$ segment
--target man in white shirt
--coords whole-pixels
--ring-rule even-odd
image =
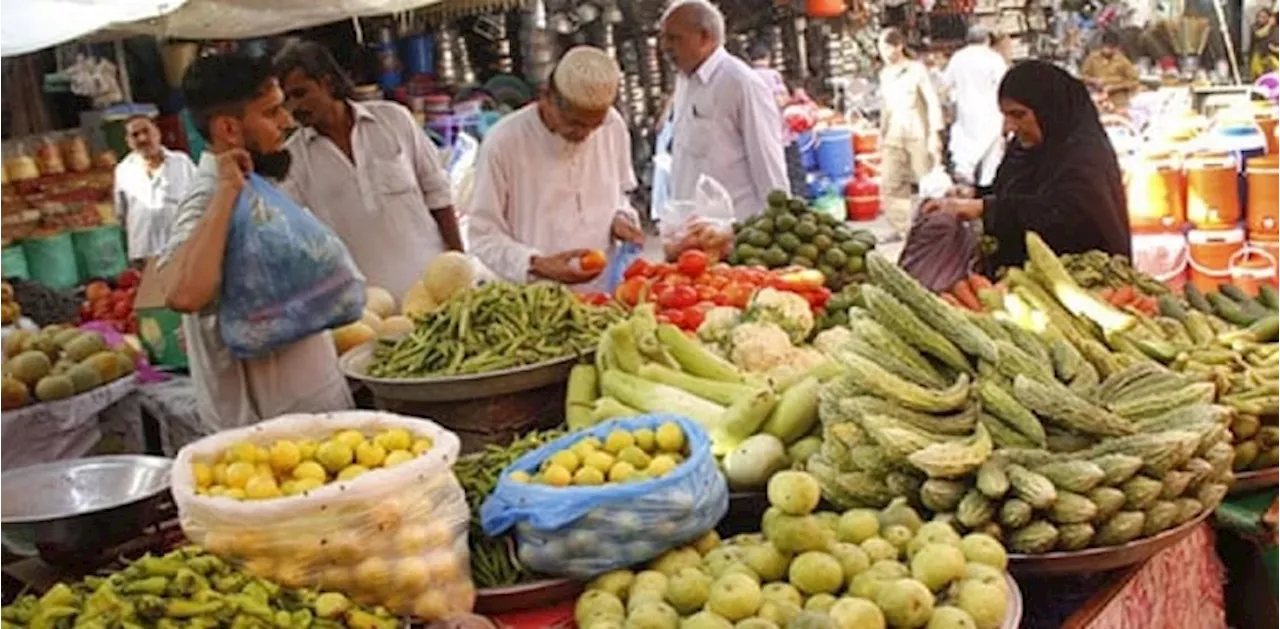
[[[251,171],[279,181],[288,172],[289,153],[283,149],[286,131],[294,124],[283,104],[285,99],[268,63],[235,53],[197,58],[187,70],[181,87],[196,128],[208,143],[192,185],[177,210],[169,241],[160,259],[160,277],[169,307],[184,314],[183,328],[199,414],[208,425],[221,429],[244,426],[287,413],[338,411],[354,406],[346,380],[338,367],[335,348],[327,333],[313,335],[265,356],[247,360],[235,359],[220,336],[217,316],[222,277],[222,263],[236,201]]]
[[[680,71],[676,85],[674,107],[674,133],[671,199],[693,200],[699,176],[705,174],[721,183],[733,198],[735,214],[741,220],[764,211],[768,192],[790,189],[784,153],[783,128],[780,109],[771,87],[745,62],[727,53],[724,48],[724,17],[716,7],[703,0],[678,0],[668,8],[661,21],[661,41],[664,51]]]
[[[195,165],[185,153],[171,151],[162,145],[160,130],[152,119],[138,114],[125,122],[126,140],[131,152],[115,167],[113,196],[116,215],[125,228],[128,257],[132,262],[139,263],[160,253],[164,247],[178,202],[183,198],[195,174]]]
[[[298,41],[287,46],[275,59],[275,71],[286,97],[286,106],[303,127],[285,144],[293,160],[284,187],[343,240],[370,285],[381,286],[401,300],[434,257],[446,250],[464,250],[453,206],[450,185],[436,149],[405,107],[390,101],[355,102],[350,99],[354,87],[327,49],[315,42]]]
[[[580,46],[569,50],[556,65],[539,100],[505,117],[488,132],[480,148],[468,230],[472,251],[487,267],[508,281],[521,282],[542,279],[573,285],[575,289],[598,290],[600,269],[581,266],[582,257],[591,250],[608,251],[614,239],[639,244],[644,243],[636,212],[630,205],[628,193],[637,185],[631,162],[631,144],[627,125],[613,107],[621,75],[617,63],[599,48]]]
[[[944,76],[955,113],[955,121],[950,130],[949,149],[956,178],[966,183],[989,186],[1003,154],[1003,118],[998,101],[998,87],[1008,67],[1004,58],[990,46],[990,34],[983,27],[975,26],[969,29],[966,47],[954,53],[946,67]]]

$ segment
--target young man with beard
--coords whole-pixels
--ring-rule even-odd
[[[450,185],[435,147],[404,106],[390,101],[352,102],[353,86],[328,50],[316,42],[297,41],[287,46],[275,59],[275,70],[286,96],[286,107],[303,127],[286,144],[293,161],[284,187],[341,237],[370,284],[386,288],[399,300],[416,283],[431,260],[446,250],[462,251],[463,246],[452,202]]]
[[[480,148],[468,230],[474,254],[494,272],[511,282],[550,280],[571,285],[576,289],[600,290],[599,270],[584,270],[578,262],[590,250],[608,251],[614,239],[642,245],[643,237],[635,210],[630,205],[628,192],[637,185],[632,166],[630,137],[626,124],[613,107],[621,75],[616,62],[599,48],[580,46],[569,50],[556,65],[539,100],[503,118],[486,136]]]
[[[283,105],[284,97],[268,63],[237,54],[203,57],[192,63],[183,80],[183,94],[197,129],[209,145],[202,155],[194,181],[176,212],[168,244],[160,259],[160,272],[169,307],[184,313],[183,328],[200,417],[209,425],[221,429],[245,426],[286,413],[335,411],[353,407],[347,382],[338,368],[335,349],[327,334],[317,334],[259,358],[244,360],[233,357],[219,335],[217,316],[224,254],[237,199],[245,188],[247,175],[252,172],[279,181],[289,169],[289,154],[283,150],[286,134],[293,122]]]
[[[161,142],[161,131],[150,117],[138,115],[125,122],[126,140],[131,152],[114,168],[114,196],[116,214],[125,226],[128,257],[132,263],[138,264],[160,253],[166,243],[170,223],[178,203],[184,196],[195,174],[195,166],[185,153],[168,150]]]

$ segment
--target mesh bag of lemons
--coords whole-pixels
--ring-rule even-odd
[[[471,610],[475,596],[467,540],[469,510],[461,487],[451,470],[461,447],[457,436],[431,421],[372,411],[350,411],[334,413],[285,415],[254,426],[221,432],[184,447],[178,454],[172,473],[172,490],[185,536],[220,557],[241,563],[246,571],[289,587],[317,587],[345,593],[360,604],[381,605],[395,613],[433,620]]]
[[[704,430],[688,418],[661,414],[615,419],[565,436],[521,457],[504,470],[498,484],[480,510],[481,522],[486,534],[496,536],[514,528],[520,561],[534,572],[582,579],[651,559],[671,548],[690,542],[717,525],[728,509],[728,486],[710,450],[710,439]]]

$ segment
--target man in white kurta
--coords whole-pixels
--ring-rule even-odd
[[[292,158],[285,189],[340,236],[369,284],[389,290],[399,301],[417,280],[431,260],[447,249],[462,250],[449,182],[440,161],[438,151],[404,106],[389,101],[352,102],[351,83],[326,48],[313,42],[298,42],[286,47],[274,61],[291,112],[303,126],[285,144]]]
[[[524,282],[542,279],[566,283],[578,290],[599,290],[599,271],[581,268],[580,257],[590,250],[609,251],[615,240],[643,243],[635,210],[630,206],[628,193],[636,186],[628,127],[613,107],[620,76],[616,63],[601,50],[583,45],[568,51],[554,69],[544,94],[535,102],[505,117],[487,133],[479,152],[474,192],[469,211],[468,237],[472,253],[491,270],[509,282]]]
[[[767,195],[774,190],[788,191],[790,186],[786,165],[781,112],[773,90],[753,68],[724,49],[724,18],[717,8],[703,0],[683,0],[672,4],[663,19],[661,29],[663,49],[680,71],[676,86],[674,104],[674,130],[671,199],[693,200],[699,176],[706,175],[721,183],[732,197],[735,213],[740,221],[762,212],[767,204]]]
[[[944,75],[955,112],[955,121],[950,130],[949,149],[954,170],[958,179],[982,186],[989,186],[1003,154],[1003,118],[998,101],[998,87],[1008,67],[1004,58],[990,46],[990,36],[984,28],[974,26],[968,33],[968,45],[952,55]]]
[[[160,130],[150,118],[138,115],[126,122],[126,139],[131,151],[115,168],[113,197],[116,215],[125,228],[128,257],[132,262],[140,262],[160,254],[165,246],[178,204],[182,200],[192,183],[197,168],[185,153],[169,150],[162,145]]]

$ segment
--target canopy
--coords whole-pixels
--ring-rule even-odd
[[[7,56],[24,54],[60,44],[89,34],[112,25],[160,17],[182,6],[187,0],[1,0],[0,7],[4,19],[0,22],[0,55]]]

